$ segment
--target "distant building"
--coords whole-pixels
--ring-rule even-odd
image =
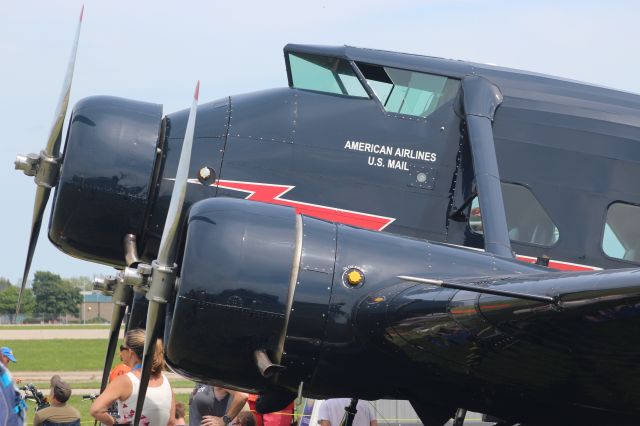
[[[83,301],[80,307],[80,321],[84,323],[87,322],[99,322],[100,319],[108,323],[111,319],[113,308],[112,297],[99,293],[82,291],[81,293],[83,297]]]

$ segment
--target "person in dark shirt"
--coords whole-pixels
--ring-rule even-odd
[[[230,424],[246,403],[248,395],[244,393],[226,389],[220,387],[201,384],[196,384],[189,400],[189,426],[226,426]]]
[[[44,422],[57,423],[71,423],[76,421],[78,426],[80,425],[81,414],[77,409],[66,404],[71,395],[71,388],[67,383],[61,380],[60,376],[54,375],[51,379],[51,389],[49,397],[50,405],[49,407],[36,411],[33,422],[33,426],[41,426]]]

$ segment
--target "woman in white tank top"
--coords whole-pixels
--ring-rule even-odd
[[[120,356],[123,362],[132,369],[129,373],[115,378],[91,406],[90,413],[95,419],[106,425],[125,424],[133,424],[140,384],[140,370],[145,338],[144,331],[139,329],[130,331],[126,335],[124,343],[120,348]],[[175,421],[175,399],[168,380],[162,372],[164,364],[162,343],[158,341],[154,356],[151,375],[148,386],[141,418],[140,425],[147,426],[156,426],[173,425]],[[117,421],[107,411],[114,401],[118,401],[118,412],[120,417]]]

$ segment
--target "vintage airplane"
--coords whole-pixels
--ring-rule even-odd
[[[640,424],[640,241],[637,224],[640,218],[640,96],[543,75],[466,62],[352,47],[326,47],[289,44],[284,49],[289,87],[225,98],[197,107],[197,92],[191,109],[163,116],[162,105],[104,96],[81,99],[71,112],[63,154],[59,151],[72,74],[67,79],[49,142],[42,154],[19,157],[15,166],[36,177],[37,195],[24,287],[49,190],[57,187],[48,231],[51,242],[69,255],[117,267],[122,273],[105,284],[116,302],[105,366],[108,373],[125,312],[130,312],[129,326],[148,326],[141,395],[145,396],[152,342],[163,335],[170,368],[190,378],[260,393],[262,411],[276,410],[300,394],[314,398],[339,397],[409,399],[425,425],[442,424],[460,407],[525,424]]]

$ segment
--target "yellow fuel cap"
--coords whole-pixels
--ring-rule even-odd
[[[355,267],[350,267],[352,268],[347,269],[343,275],[343,280],[345,284],[349,287],[357,287],[363,284],[365,279],[364,274],[360,269]]]

